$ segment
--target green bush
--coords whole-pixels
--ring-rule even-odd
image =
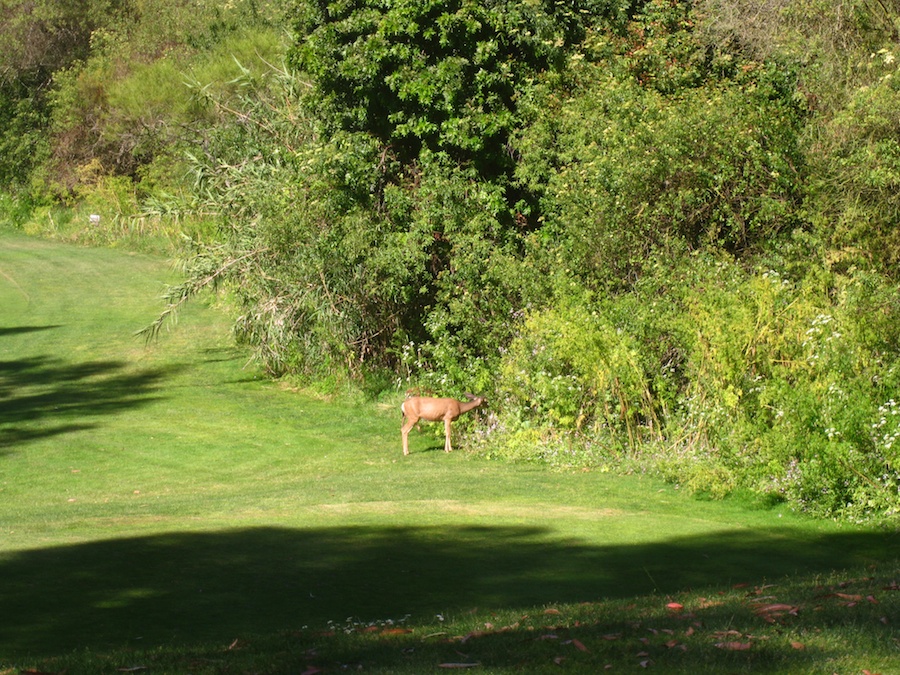
[[[621,444],[633,450],[641,439],[640,430],[659,430],[651,393],[636,350],[637,346],[628,334],[620,331],[600,314],[583,304],[572,305],[540,311],[527,316],[503,359],[498,388],[507,404],[525,411],[528,419],[561,430],[591,432],[595,437],[602,432],[611,437],[619,435],[626,440]]]
[[[635,280],[652,250],[685,243],[691,247],[722,247],[735,252],[756,248],[799,222],[801,168],[803,163],[798,144],[801,115],[785,97],[773,94],[767,71],[729,86],[714,84],[681,92],[678,97],[668,97],[655,90],[616,76],[605,63],[583,67],[584,86],[565,103],[553,105],[555,116],[532,127],[522,138],[524,171],[548,175],[543,204],[548,230],[562,243],[571,267],[590,285],[616,288]]]
[[[173,158],[203,142],[209,128],[232,117],[209,103],[212,93],[222,105],[245,77],[261,77],[270,67],[267,62],[277,62],[281,44],[272,30],[247,28],[238,30],[222,38],[222,42],[201,55],[176,51],[145,62],[125,59],[121,52],[138,47],[119,44],[119,34],[96,38],[93,56],[85,62],[55,75],[56,86],[52,96],[53,116],[53,150],[50,165],[51,187],[65,197],[83,186],[79,167],[97,163],[105,174],[126,176],[138,183],[155,161],[171,164]],[[172,176],[165,188],[174,189],[180,177]]]
[[[852,278],[834,278],[835,285],[826,290],[787,280],[769,271],[707,279],[702,289],[696,289],[683,317],[695,330],[695,339],[688,344],[685,363],[688,383],[678,415],[670,418],[669,438],[680,436],[697,461],[718,463],[742,485],[764,491],[771,490],[802,509],[825,515],[883,513],[897,507],[894,460],[887,449],[892,432],[878,436],[871,431],[880,423],[890,427],[890,419],[879,412],[895,395],[897,383],[893,375],[900,353],[884,334],[873,344],[866,317],[858,312],[859,282]]]
[[[831,246],[840,251],[844,265],[872,266],[896,279],[900,253],[900,239],[895,224],[900,216],[900,149],[900,116],[897,111],[900,104],[900,84],[896,77],[896,65],[893,51],[883,49],[871,56],[871,67],[879,78],[851,92],[844,106],[830,119],[826,128],[819,135],[810,157],[817,163],[816,180],[813,185],[817,220],[821,228],[828,233]]]

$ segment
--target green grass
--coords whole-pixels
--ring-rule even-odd
[[[806,520],[789,512],[738,503],[696,501],[651,478],[595,472],[565,473],[472,458],[462,448],[446,456],[440,434],[413,432],[410,457],[401,456],[398,406],[327,400],[263,379],[232,342],[222,312],[196,303],[183,314],[177,328],[149,346],[131,335],[155,317],[163,284],[174,276],[159,260],[115,251],[73,247],[0,232],[0,672],[163,673],[445,672],[441,664],[467,664],[480,673],[606,672],[726,673],[900,673],[900,570],[897,532]]]

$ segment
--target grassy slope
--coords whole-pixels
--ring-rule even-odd
[[[230,342],[226,323],[216,311],[196,305],[183,315],[179,328],[148,347],[130,334],[153,318],[163,282],[171,275],[158,260],[115,251],[74,248],[0,232],[0,610],[0,671],[85,649],[60,661],[70,674],[122,668],[126,653],[154,664],[153,672],[225,672],[242,666],[258,672],[302,672],[312,663],[362,663],[385,672],[420,672],[424,664],[472,659],[471,646],[452,648],[429,637],[518,620],[551,603],[569,603],[567,630],[592,625],[579,639],[588,652],[532,640],[516,631],[488,631],[496,640],[475,660],[495,663],[493,673],[556,664],[542,649],[569,650],[564,665],[640,667],[641,660],[667,661],[671,672],[727,667],[736,672],[818,672],[823,665],[900,671],[896,631],[887,619],[898,607],[897,592],[885,591],[900,550],[896,534],[805,521],[785,512],[747,510],[736,503],[697,503],[650,479],[593,473],[564,474],[443,454],[440,437],[413,433],[411,457],[401,456],[398,410],[321,401],[259,378]],[[879,593],[825,623],[793,628],[819,632],[819,652],[791,648],[779,623],[779,649],[715,649],[748,596],[733,585],[757,588],[787,575],[794,596],[822,597],[821,586],[856,575],[860,597]],[[637,636],[650,615],[658,626],[673,619],[660,609],[672,598],[698,605],[716,593],[724,599],[697,624],[705,642],[656,653]],[[412,632],[384,639],[409,641],[390,645],[357,633],[336,642],[321,628],[347,619],[404,621]],[[239,637],[256,648],[226,650]],[[740,627],[738,640],[752,641],[749,627]],[[548,631],[544,618],[530,629]]]

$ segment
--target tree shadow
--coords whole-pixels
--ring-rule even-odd
[[[545,529],[526,527],[350,527],[314,529],[259,528],[208,533],[178,533],[0,554],[0,652],[8,656],[54,654],[74,649],[96,650],[216,641],[226,644],[237,637],[326,625],[329,620],[344,622],[349,616],[367,620],[412,618],[427,622],[439,613],[466,611],[476,607],[518,610],[560,602],[587,602],[653,593],[662,594],[777,578],[800,572],[808,578],[829,571],[900,558],[897,534],[859,532],[816,535],[792,530],[732,531],[638,545],[589,546],[579,541],[563,540]]]
[[[60,325],[48,325],[44,326],[27,326],[5,327],[0,327],[0,337],[4,337],[10,335],[18,335],[27,333],[38,332],[60,328]]]
[[[126,362],[106,360],[77,363],[45,355],[0,361],[0,452],[8,452],[12,447],[36,440],[92,428],[100,418],[152,402],[161,380],[172,372],[171,368],[134,371]],[[3,334],[45,329],[39,326],[14,329],[2,329]]]

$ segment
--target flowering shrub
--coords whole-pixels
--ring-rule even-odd
[[[571,431],[589,431],[593,434],[615,435],[625,439],[624,445],[631,448],[648,432],[655,428],[656,415],[644,373],[638,361],[636,346],[627,334],[618,330],[597,312],[590,312],[580,304],[532,313],[525,321],[518,337],[514,339],[503,360],[498,388],[508,404],[523,411],[526,418],[536,420],[550,428]]]

